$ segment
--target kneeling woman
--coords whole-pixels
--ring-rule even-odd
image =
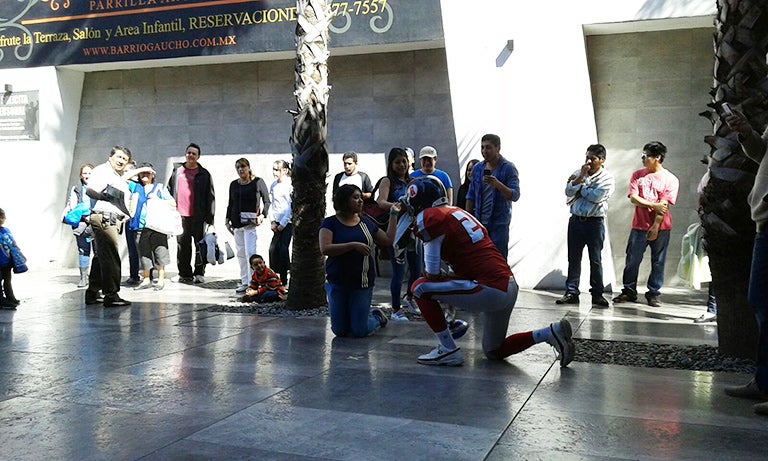
[[[333,198],[335,215],[325,218],[319,232],[319,244],[321,253],[326,256],[326,287],[332,331],[337,336],[365,337],[387,324],[387,317],[378,309],[370,310],[375,276],[373,256],[375,243],[385,248],[390,246],[394,240],[397,224],[397,215],[401,208],[399,203],[394,203],[390,209],[390,222],[386,233],[371,220],[361,214],[363,203],[362,191],[355,185],[346,184],[339,187]]]

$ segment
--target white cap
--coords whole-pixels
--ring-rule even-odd
[[[436,158],[437,156],[437,152],[435,148],[431,146],[425,146],[421,148],[419,155],[419,159],[427,157]]]

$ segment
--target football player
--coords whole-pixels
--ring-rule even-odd
[[[480,312],[483,320],[483,351],[488,359],[501,360],[543,341],[557,349],[560,366],[565,367],[574,359],[575,351],[570,323],[565,318],[544,328],[506,336],[509,319],[517,298],[519,288],[509,267],[489,237],[486,229],[467,211],[448,204],[445,188],[439,180],[431,175],[412,180],[402,200],[414,223],[415,231],[424,243],[425,275],[414,282],[412,290],[423,317],[437,337],[438,345],[430,352],[418,357],[418,362],[427,365],[459,366],[463,363],[462,355],[452,336],[439,302],[444,302],[471,312]],[[440,269],[442,259],[454,269],[450,275]]]

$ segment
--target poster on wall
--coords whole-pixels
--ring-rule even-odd
[[[40,140],[39,127],[39,96],[38,91],[24,91],[22,92],[5,92],[0,99],[0,141],[17,141]]]
[[[296,0],[0,0],[0,68],[13,68],[144,60],[183,57],[293,51],[297,21]],[[439,41],[443,39],[440,0],[357,0],[353,1],[328,1],[334,18],[330,27],[332,47]]]

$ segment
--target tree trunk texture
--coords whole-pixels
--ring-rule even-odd
[[[722,117],[722,103],[726,102],[744,114],[758,133],[762,133],[768,121],[768,84],[766,62],[766,45],[768,41],[768,1],[718,0],[718,14],[715,20],[716,32],[714,38],[715,59],[714,68],[714,86],[710,93],[712,97],[709,110],[701,114],[712,121],[714,135],[705,137],[705,142],[710,145],[709,163],[710,181],[705,189],[700,211],[701,222],[705,230],[705,246],[708,252],[718,310],[717,314],[719,351],[723,355],[744,358],[756,357],[757,329],[754,313],[747,300],[752,250],[755,234],[755,224],[751,219],[747,196],[754,183],[757,164],[745,156],[738,141],[738,134],[729,128]]]
[[[329,37],[328,28],[333,18],[327,0],[297,0],[297,22],[296,33],[297,55],[295,67],[295,96],[298,109],[290,111],[293,116],[293,127],[290,141],[293,155],[292,179],[293,185],[292,209],[293,213],[293,245],[290,289],[286,306],[292,310],[310,309],[327,304],[324,288],[325,276],[324,259],[319,250],[318,232],[326,210],[325,195],[329,161],[327,143],[327,118],[326,109],[329,93],[327,61],[329,56]]]

